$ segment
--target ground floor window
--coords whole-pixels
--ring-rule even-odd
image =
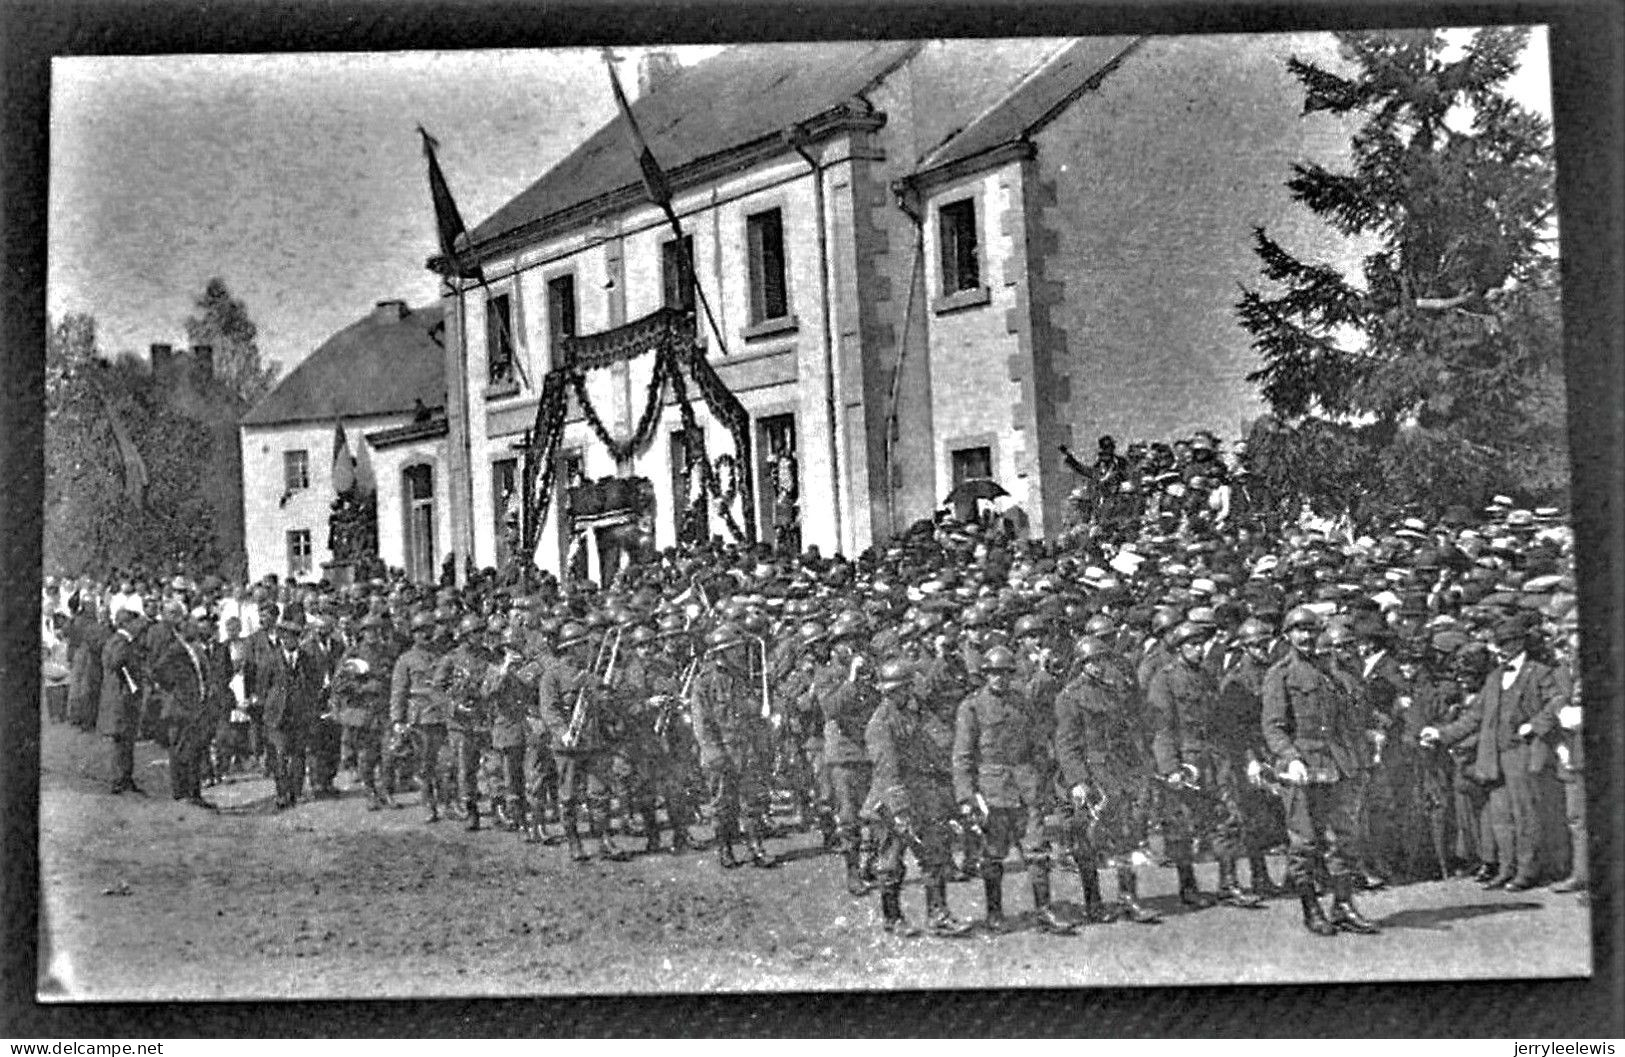
[[[495,563],[498,568],[505,566],[511,559],[518,545],[521,518],[518,485],[519,477],[518,458],[494,460],[492,467],[493,538],[495,542]]]
[[[433,467],[426,464],[417,464],[403,469],[403,494],[406,500],[404,540],[405,544],[406,571],[410,579],[417,582],[432,581],[436,575],[434,492]]]
[[[288,530],[286,537],[289,579],[299,579],[308,578],[312,569],[312,541],[311,532],[307,529]]]
[[[680,543],[703,543],[709,538],[709,504],[700,463],[704,450],[702,433],[692,436],[683,428],[669,434],[672,506],[676,539]]]
[[[799,468],[794,414],[780,414],[761,417],[757,423],[756,446],[758,461],[757,479],[762,485],[758,488],[759,522],[764,530],[762,534],[779,553],[798,554],[802,550],[801,514],[799,502]]]

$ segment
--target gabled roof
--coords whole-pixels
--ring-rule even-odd
[[[396,319],[374,312],[333,335],[301,363],[239,421],[246,427],[411,412],[419,401],[432,408],[445,405],[445,362],[440,330],[445,309],[438,303],[409,311]]]
[[[915,170],[916,176],[968,159],[1029,136],[1110,75],[1144,38],[1120,36],[1081,39],[1065,48],[1015,88],[1006,97],[923,158]]]
[[[761,44],[736,46],[694,66],[681,69],[658,90],[636,100],[630,108],[658,163],[668,175],[688,164],[781,134],[788,127],[830,111],[877,82],[915,52],[918,42],[880,42]],[[619,113],[537,181],[472,229],[469,242],[477,246],[640,182],[640,171]],[[587,89],[608,92],[608,83]]]

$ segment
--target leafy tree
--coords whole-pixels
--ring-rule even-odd
[[[221,556],[215,535],[216,513],[201,493],[202,478],[212,453],[213,437],[204,425],[173,410],[154,383],[147,362],[129,354],[107,359],[98,350],[94,317],[72,313],[51,328],[47,345],[45,454],[45,565],[55,573],[108,573],[113,567],[158,570],[179,563],[196,572],[217,571]],[[139,491],[127,487],[126,469],[115,438],[114,417],[124,428],[145,466],[147,486]]]
[[[257,342],[258,327],[249,316],[245,304],[232,295],[224,280],[217,277],[208,281],[202,294],[194,303],[199,315],[189,317],[184,321],[188,340],[192,345],[212,345],[214,352],[214,375],[240,396],[250,406],[256,403],[273,387],[281,369],[280,362],[272,360],[263,364]]]
[[[1339,33],[1346,73],[1292,58],[1288,67],[1306,89],[1303,113],[1359,117],[1349,167],[1339,172],[1313,163],[1297,164],[1286,184],[1294,198],[1340,234],[1367,248],[1357,280],[1322,262],[1300,260],[1258,227],[1254,247],[1270,290],[1244,289],[1236,310],[1264,364],[1251,375],[1277,417],[1292,423],[1313,415],[1343,422],[1368,452],[1371,470],[1363,496],[1347,481],[1350,502],[1368,516],[1404,509],[1435,511],[1454,502],[1478,503],[1493,489],[1552,499],[1567,487],[1552,154],[1549,124],[1503,95],[1529,37],[1523,28],[1491,28],[1475,32],[1459,56],[1446,59],[1446,39],[1437,31]],[[1335,459],[1305,491],[1335,491]],[[1299,459],[1300,471],[1314,475],[1314,459]],[[1298,433],[1323,444],[1325,433]]]

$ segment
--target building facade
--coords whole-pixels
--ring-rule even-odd
[[[764,540],[854,555],[930,514],[960,480],[996,480],[1038,533],[1058,530],[1072,481],[1058,447],[1105,432],[1127,442],[1207,427],[1231,437],[1258,405],[1246,377],[1252,354],[1231,310],[1238,283],[1255,281],[1250,226],[1301,232],[1282,184],[1293,161],[1334,155],[1342,132],[1301,122],[1285,58],[1327,45],[1317,38],[1281,37],[1117,38],[743,46],[650,82],[632,109],[672,188],[686,247],[647,196],[618,118],[471,232],[459,254],[480,263],[486,283],[446,283],[449,457],[467,489],[453,500],[452,545],[482,567],[498,563],[544,376],[559,363],[566,336],[608,332],[664,306],[689,307],[679,262],[689,253],[704,301],[695,319],[709,362],[750,414],[756,519]],[[618,465],[572,399],[554,496],[534,560],[558,572],[582,535],[565,498],[571,482],[613,476],[647,478],[655,487],[654,544],[671,545],[697,499],[712,533],[727,538],[718,497],[694,494],[680,410],[667,390],[653,443]],[[587,372],[588,399],[612,437],[629,437],[645,406],[650,356]],[[708,456],[734,455],[726,429],[700,408]]]
[[[334,456],[339,436],[355,461],[357,486],[375,491],[380,560],[422,582],[437,579],[449,549],[450,521],[447,479],[443,331],[441,305],[411,310],[401,301],[381,301],[371,314],[334,335],[290,373],[240,421],[243,490],[242,506],[249,579],[270,575],[309,582],[329,576],[333,560],[328,527],[335,499]]]

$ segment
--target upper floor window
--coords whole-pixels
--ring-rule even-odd
[[[750,292],[750,321],[755,324],[789,316],[782,211],[775,208],[747,217],[747,239]]]
[[[577,332],[575,281],[573,275],[567,274],[555,277],[547,282],[547,293],[549,332],[549,348],[556,359],[558,354],[559,344],[564,337],[574,337]]]
[[[693,240],[692,236],[684,236],[680,239],[671,239],[661,245],[662,306],[690,312],[693,308],[695,301],[692,267]]]
[[[974,479],[988,479],[992,477],[992,449],[986,445],[959,449],[951,452],[951,468],[952,480],[955,486]]]
[[[311,533],[308,529],[289,530],[286,534],[288,569],[289,578],[297,578],[311,574],[313,553]]]
[[[510,297],[507,293],[490,296],[486,303],[487,380],[489,385],[505,385],[515,381],[514,362],[515,348],[512,327],[512,314]]]
[[[309,485],[309,464],[308,451],[303,449],[283,451],[285,493],[307,489]]]
[[[939,243],[943,296],[977,289],[981,284],[977,222],[974,199],[968,198],[943,205],[939,210]]]

